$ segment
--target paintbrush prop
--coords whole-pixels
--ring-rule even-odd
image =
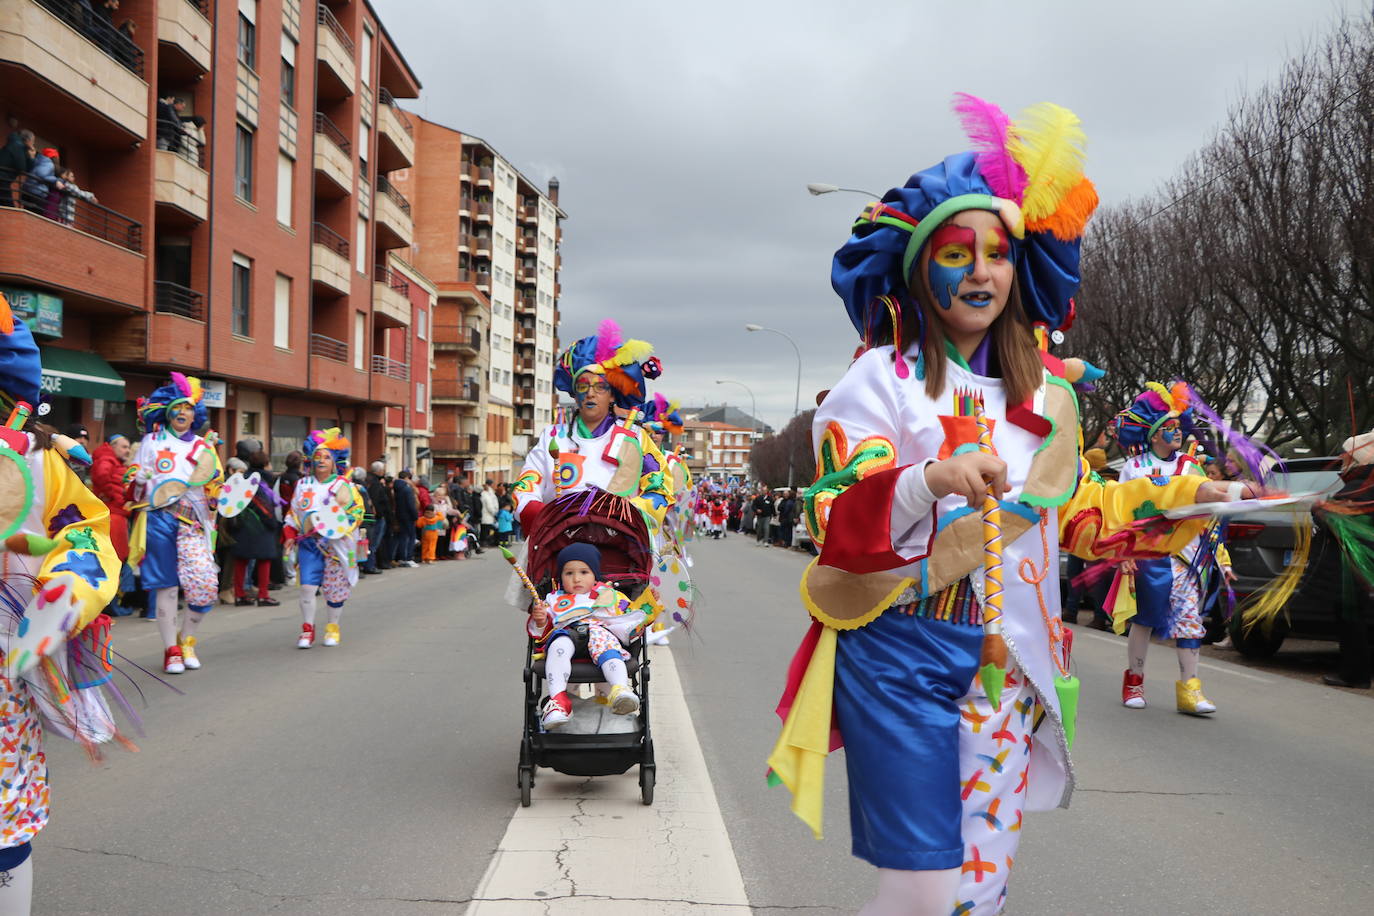
[[[501,552],[525,587],[537,603],[542,600],[535,586],[523,569],[520,567],[515,556],[510,550],[503,546],[500,546]]]
[[[983,500],[982,514],[985,593],[983,605],[983,638],[978,673],[980,684],[994,709],[1000,711],[1002,691],[1005,685],[1008,665],[1008,650],[1002,634],[1002,609],[1004,589],[1002,580],[1003,546],[999,502],[990,487]],[[956,394],[956,411],[974,417],[977,421],[979,450],[987,454],[994,454],[990,424],[985,414],[981,395],[970,393]]]

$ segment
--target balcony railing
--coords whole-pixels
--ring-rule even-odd
[[[478,433],[448,433],[446,434],[436,434],[430,437],[430,445],[433,450],[440,452],[469,453],[477,453],[480,443]]]
[[[345,153],[351,152],[351,143],[343,132],[335,123],[322,113],[316,111],[315,120],[315,132],[328,138]]]
[[[352,57],[356,45],[328,7],[321,3],[318,7],[317,21],[320,26],[329,30],[340,43],[348,54]]]
[[[113,26],[93,9],[96,4],[85,5],[71,0],[38,0],[39,4],[83,35],[110,57],[140,78],[144,75],[144,53],[130,38]]]
[[[41,185],[27,174],[21,174],[9,183],[9,194],[0,198],[0,206],[7,206],[14,200],[18,200],[26,210],[138,253],[142,251],[142,225],[122,214],[94,202],[56,192],[57,198],[52,197],[54,192]]]
[[[208,19],[210,15],[209,8],[210,0],[188,0],[186,1]]]
[[[489,182],[493,180],[494,175],[493,168],[489,166],[480,166],[479,176],[480,180],[484,180]]]
[[[409,135],[413,136],[413,124],[407,116],[405,112],[399,107],[391,93],[385,87],[379,88],[378,100],[383,104],[388,106],[396,116],[405,132]]]
[[[381,264],[375,266],[374,278],[376,282],[385,284],[394,290],[408,297],[410,292],[410,285],[408,280],[395,271]]]
[[[350,250],[348,240],[338,234],[324,224],[315,222],[312,229],[312,243],[321,244],[347,260]]]
[[[203,295],[199,292],[170,281],[155,281],[155,311],[158,313],[179,315],[186,318],[203,321],[205,317]]]
[[[468,380],[434,379],[432,383],[434,397],[439,398],[455,399],[474,402],[480,400],[480,382]]]
[[[371,361],[371,369],[372,373],[403,381],[409,381],[409,369],[407,363],[390,358],[373,354]]]
[[[187,132],[180,121],[173,121],[163,118],[157,118],[157,149],[172,152],[198,168],[205,169],[205,144]]]
[[[319,356],[342,362],[348,362],[348,346],[345,342],[317,333],[311,333],[310,352],[312,356]]]
[[[378,175],[377,180],[377,190],[389,198],[409,216],[411,213],[410,203],[395,187],[384,175]]]
[[[438,323],[433,326],[433,341],[436,346],[451,345],[469,348],[474,351],[480,351],[482,336],[478,329],[466,325]]]

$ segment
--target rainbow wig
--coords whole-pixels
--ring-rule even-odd
[[[1015,123],[994,104],[960,92],[953,105],[974,150],[952,155],[932,167],[911,176],[903,187],[890,189],[881,200],[866,207],[852,227],[852,236],[835,254],[830,278],[860,336],[868,343],[889,327],[900,350],[916,342],[899,340],[900,318],[905,313],[922,316],[910,290],[921,250],[935,229],[957,213],[977,208],[998,214],[1008,230],[1021,300],[1043,348],[1048,332],[1069,327],[1073,318],[1073,299],[1079,287],[1079,255],[1083,232],[1099,198],[1083,171],[1085,137],[1078,118],[1069,110],[1047,102],[1030,107]]]
[[[350,456],[351,443],[336,426],[325,430],[314,430],[306,437],[301,450],[311,460],[317,452],[323,449],[331,452],[335,462],[335,474],[342,474],[347,470]]]
[[[646,399],[645,380],[659,378],[662,370],[658,360],[651,357],[653,345],[641,340],[622,341],[621,332],[615,321],[607,319],[601,322],[595,335],[579,339],[561,354],[555,367],[554,386],[558,390],[573,396],[575,379],[585,371],[602,375],[612,387],[616,405],[624,409],[641,408]]]
[[[144,433],[152,433],[159,427],[169,427],[169,410],[183,403],[190,403],[194,409],[194,416],[190,430],[196,433],[208,423],[208,413],[202,402],[203,391],[200,379],[172,371],[169,383],[159,387],[145,398],[139,398],[136,407]]]
[[[1177,382],[1168,388],[1158,382],[1147,382],[1145,391],[1138,395],[1129,407],[1117,414],[1113,421],[1117,439],[1122,448],[1130,454],[1139,454],[1148,449],[1153,435],[1166,420],[1178,418],[1185,437],[1193,432],[1193,408],[1190,402],[1190,389],[1186,383]]]

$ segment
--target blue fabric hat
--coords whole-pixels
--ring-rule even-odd
[[[580,561],[586,564],[592,571],[595,578],[599,581],[601,577],[601,556],[597,548],[591,544],[579,543],[573,543],[560,550],[556,559],[556,576],[561,578],[564,566],[570,561]]]
[[[169,427],[168,412],[181,403],[191,403],[195,412],[190,430],[196,433],[208,423],[208,412],[203,403],[203,390],[198,379],[172,371],[170,382],[156,389],[146,398],[138,399],[137,410],[145,434],[152,433],[158,426]]]
[[[12,315],[8,305],[0,293],[0,311],[12,324],[12,328],[7,334],[0,330],[0,391],[12,401],[23,400],[36,408],[39,402],[41,379],[41,362],[38,348],[28,327],[23,320]]]
[[[1194,412],[1190,402],[1190,392],[1186,385],[1178,384],[1168,387],[1156,382],[1147,382],[1145,391],[1138,395],[1129,407],[1122,411],[1114,418],[1113,423],[1119,445],[1130,454],[1140,453],[1150,447],[1150,441],[1163,422],[1176,417],[1185,436],[1192,434]]]
[[[661,366],[656,358],[652,358],[652,345],[640,340],[622,341],[620,329],[613,320],[602,320],[596,334],[579,339],[561,353],[555,366],[554,385],[556,389],[575,397],[574,386],[576,378],[584,372],[590,372],[603,376],[611,386],[616,406],[626,410],[642,407],[646,398],[645,381],[661,376]]]

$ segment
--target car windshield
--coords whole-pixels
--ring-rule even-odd
[[[1335,469],[1322,469],[1320,470],[1295,470],[1274,474],[1270,486],[1295,495],[1327,490],[1339,482],[1339,475]]]

